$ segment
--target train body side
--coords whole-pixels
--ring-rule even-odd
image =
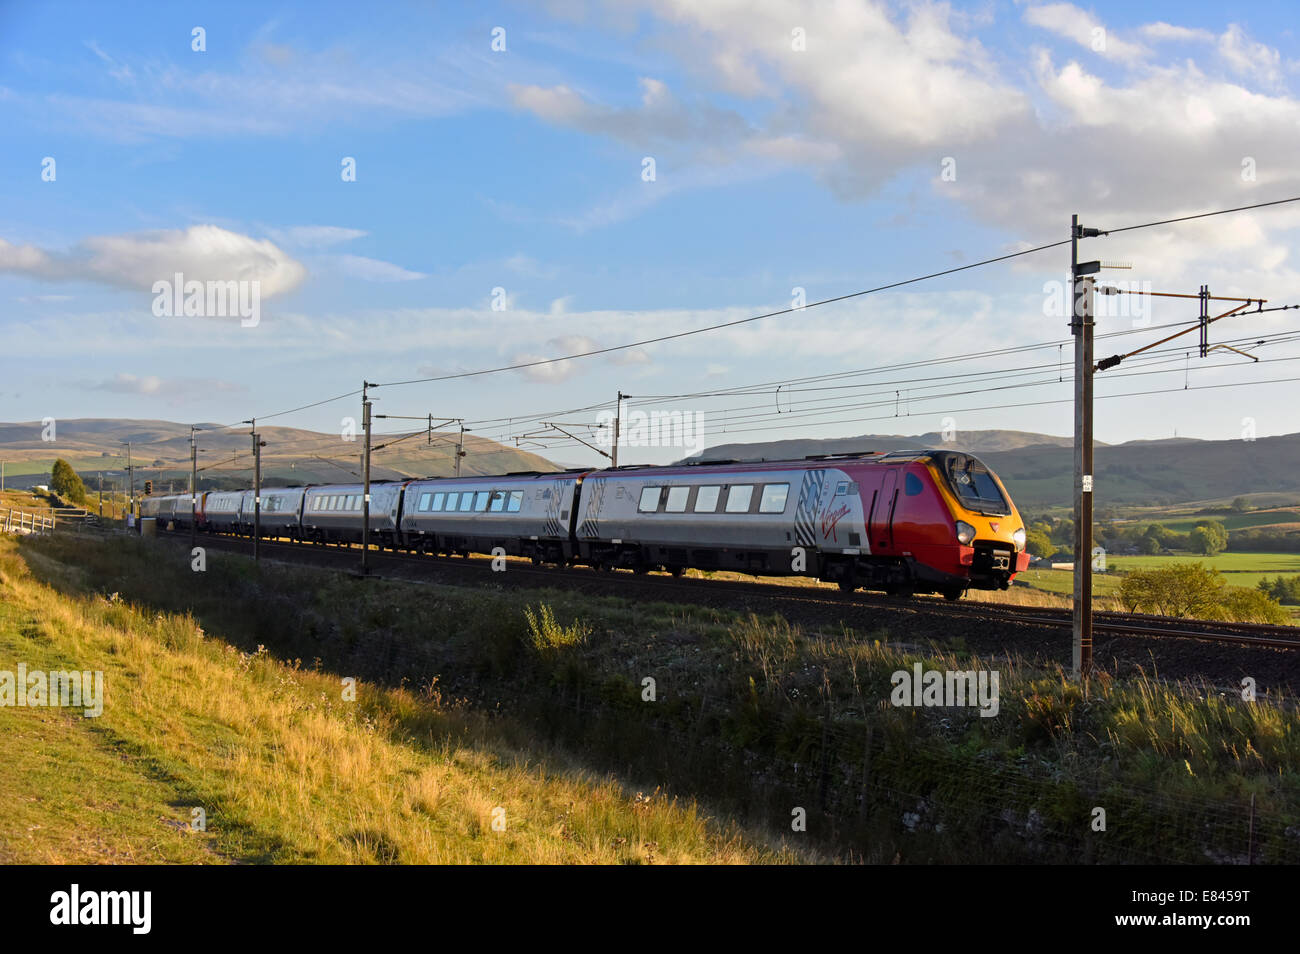
[[[582,562],[603,566],[721,569],[757,573],[815,572],[820,551],[817,542],[817,515],[828,470],[786,463],[596,471],[583,478],[575,536]],[[847,523],[836,539],[848,548],[850,533]],[[860,508],[849,500],[848,509],[860,525]],[[795,547],[804,551],[799,560]]]
[[[205,495],[203,517],[205,527],[213,532],[220,533],[237,533],[242,532],[241,522],[244,498],[248,492],[242,491],[213,491]]]
[[[303,539],[320,542],[361,543],[364,511],[364,489],[363,484],[313,485],[305,489],[300,500],[300,531]],[[370,531],[372,543],[393,546],[399,541],[399,509],[404,481],[371,482]]]
[[[459,478],[432,478],[408,482],[404,492],[400,526],[403,544],[410,549],[441,553],[491,552],[498,547],[508,555],[531,557],[538,561],[569,562],[575,555],[570,532],[579,475],[575,473]]]
[[[575,534],[581,561],[606,566],[718,569],[777,575],[800,574],[838,583],[845,589],[864,587],[892,592],[942,592],[954,598],[968,588],[1004,588],[1027,564],[1021,520],[1000,482],[977,459],[955,451],[916,451],[841,459],[597,471],[584,477]],[[957,475],[979,486],[986,497],[971,496]]]

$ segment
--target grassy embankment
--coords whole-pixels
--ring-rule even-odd
[[[641,794],[581,770],[561,753],[531,743],[525,752],[508,740],[502,727],[441,699],[438,692],[358,685],[354,702],[345,701],[339,676],[278,660],[260,646],[244,653],[190,616],[96,595],[89,577],[75,567],[75,549],[97,545],[65,537],[40,550],[0,539],[0,670],[102,670],[106,687],[103,714],[95,719],[61,708],[0,708],[0,863],[445,862],[751,862],[807,858],[708,820],[694,804]],[[26,562],[88,585],[60,593],[32,577]],[[192,830],[195,807],[206,812],[206,831]]]
[[[327,687],[349,673],[389,686],[435,684],[461,701],[453,712],[505,714],[497,725],[517,750],[534,751],[558,744],[591,765],[708,802],[745,824],[791,836],[791,818],[806,812],[807,838],[844,856],[871,861],[1243,861],[1300,861],[1300,740],[1292,701],[1258,673],[1260,701],[1244,702],[1232,688],[1098,677],[1086,688],[1019,659],[976,659],[950,634],[807,632],[783,622],[698,607],[587,597],[558,590],[512,591],[361,581],[334,572],[263,565],[212,551],[204,575],[190,572],[187,551],[164,541],[121,539],[106,543],[58,539],[27,542],[21,551],[39,575],[67,594],[118,592],[151,615],[185,611],[248,655],[261,643],[279,658],[318,660]],[[998,714],[984,719],[975,708],[907,708],[890,705],[892,674],[919,663],[927,670],[997,669],[1001,678]],[[558,622],[529,628],[527,609],[551,605]],[[403,696],[422,718],[433,718],[417,694]],[[1093,830],[1096,807],[1107,811],[1107,831]],[[258,656],[250,671],[286,671]]]

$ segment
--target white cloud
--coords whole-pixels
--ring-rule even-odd
[[[177,63],[157,57],[112,55],[93,41],[86,44],[130,96],[94,95],[16,91],[14,102],[43,125],[75,130],[76,134],[129,143],[165,139],[217,139],[238,136],[276,136],[348,122],[366,123],[411,117],[441,117],[501,99],[502,82],[496,70],[482,70],[481,63],[491,55],[486,42],[479,51],[457,43],[430,57],[425,46],[409,52],[360,42],[351,47],[339,43],[317,49],[272,43],[256,35],[242,52],[223,47],[223,57],[190,55],[187,34]],[[33,76],[33,91],[45,86],[40,76]]]
[[[396,282],[417,280],[427,277],[425,274],[412,271],[387,262],[355,255],[345,254],[330,256],[329,260],[342,272],[351,277],[373,282]]]
[[[923,157],[927,162],[971,144],[997,141],[1031,118],[1027,95],[998,77],[992,60],[977,39],[953,26],[970,22],[943,4],[916,2],[896,16],[882,3],[801,3],[794,0],[755,0],[740,7],[733,3],[690,0],[643,0],[639,5],[674,31],[668,43],[691,72],[704,73],[724,90],[770,108],[762,121],[698,98],[680,99],[660,80],[642,77],[640,102],[626,107],[598,103],[567,85],[509,87],[515,103],[547,121],[615,139],[661,160],[656,189],[634,191],[571,218],[570,224],[582,230],[634,215],[688,181],[709,184],[698,169],[713,166],[727,175],[761,176],[796,163],[814,168],[839,194],[854,197],[870,194],[901,169]],[[796,24],[805,30],[807,50],[792,50],[791,29]]]
[[[53,253],[31,245],[15,246],[0,238],[0,271],[51,281],[88,281],[134,289],[150,289],[157,280],[171,281],[175,273],[183,273],[187,281],[259,281],[262,300],[290,291],[302,282],[307,270],[269,240],[259,240],[212,225],[199,225],[184,229],[88,237],[67,253]]]
[[[1252,41],[1238,24],[1232,24],[1219,38],[1217,48],[1219,55],[1232,71],[1248,79],[1254,79],[1271,88],[1279,87],[1281,83],[1281,60],[1279,52],[1263,43]]]
[[[314,226],[293,226],[266,229],[267,234],[276,241],[286,245],[305,248],[324,248],[366,236],[366,231],[346,227],[313,225]]]
[[[1197,28],[1190,28],[1173,25],[1162,21],[1144,25],[1139,28],[1139,32],[1146,38],[1156,41],[1197,42],[1210,42],[1215,40],[1215,34],[1211,31]]]
[[[533,381],[541,383],[559,383],[569,379],[579,370],[575,361],[564,360],[547,363],[543,363],[519,369],[519,373]],[[510,364],[515,365],[546,361],[552,356],[530,352],[518,352],[511,357]]]
[[[1103,23],[1090,13],[1070,3],[1063,2],[1028,7],[1023,15],[1026,22],[1074,41],[1081,46],[1104,57],[1127,61],[1149,56],[1149,51],[1140,44],[1127,42],[1109,32]]]
[[[231,394],[246,391],[244,387],[227,381],[209,378],[177,378],[167,379],[154,375],[137,375],[129,373],[118,373],[109,379],[98,382],[83,382],[82,387],[91,390],[164,399],[172,405],[209,399],[218,394]]]

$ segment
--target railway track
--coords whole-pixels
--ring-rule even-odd
[[[376,576],[394,575],[394,571],[413,572],[417,578],[428,577],[430,569],[458,576],[482,576],[495,583],[531,581],[536,586],[576,589],[607,595],[654,594],[665,600],[715,602],[717,597],[755,597],[790,606],[818,607],[835,611],[872,609],[914,613],[973,622],[993,622],[1059,630],[1072,628],[1071,611],[1001,604],[949,602],[929,597],[897,597],[865,592],[845,593],[827,586],[672,577],[666,574],[601,571],[586,567],[534,566],[523,560],[509,559],[506,573],[493,572],[489,556],[447,557],[372,549],[368,558]],[[1280,650],[1300,650],[1300,628],[1294,627],[1101,612],[1094,614],[1094,634],[1103,635],[1193,640],[1229,645]],[[294,563],[356,571],[360,550],[356,545],[325,546],[264,539],[260,545],[265,554]],[[236,552],[252,552],[252,541],[242,536],[203,534],[200,538],[206,546],[218,541],[219,548]],[[183,539],[185,534],[163,533],[162,538]]]

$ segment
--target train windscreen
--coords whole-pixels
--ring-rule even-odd
[[[946,478],[951,489],[965,507],[982,513],[997,515],[1008,515],[1012,512],[1009,503],[988,468],[977,459],[966,454],[949,452],[936,456],[936,462]]]

